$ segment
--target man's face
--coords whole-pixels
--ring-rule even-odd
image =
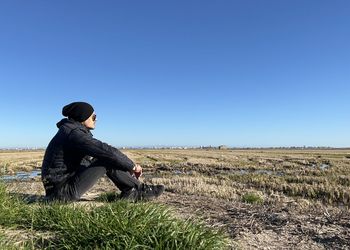
[[[88,119],[81,123],[83,124],[83,125],[89,129],[93,130],[95,127],[96,121],[97,121],[95,112],[93,112],[93,113]]]

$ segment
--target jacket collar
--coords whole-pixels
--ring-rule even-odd
[[[79,122],[72,119],[64,118],[55,125],[59,128],[61,128],[63,126],[71,130],[79,128],[80,129],[92,135],[92,134],[89,129],[84,126],[84,125]]]

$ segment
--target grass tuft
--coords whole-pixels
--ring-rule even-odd
[[[213,230],[207,227],[202,222],[185,221],[174,217],[169,209],[162,205],[150,203],[131,203],[124,201],[118,201],[99,207],[87,208],[73,204],[62,204],[58,203],[48,204],[36,204],[30,205],[26,204],[19,199],[8,195],[4,186],[0,184],[0,225],[8,226],[31,230],[51,232],[56,236],[45,243],[47,248],[56,249],[167,249],[223,249],[227,247],[228,241],[223,232]],[[43,246],[43,238],[37,238],[36,245]]]
[[[262,198],[259,194],[253,193],[247,193],[242,196],[242,201],[247,203],[254,204],[262,204],[264,202],[263,197]]]
[[[116,192],[105,192],[98,196],[96,200],[102,202],[113,202],[118,200],[119,199],[119,195],[116,194]]]

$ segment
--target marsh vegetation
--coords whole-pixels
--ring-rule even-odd
[[[145,167],[142,181],[156,184],[161,183],[166,185],[166,193],[151,204],[166,206],[172,209],[171,214],[181,220],[200,220],[213,229],[222,230],[229,235],[231,248],[258,248],[270,247],[276,249],[346,249],[350,247],[350,156],[350,150],[124,150],[131,159]],[[0,171],[4,174],[14,174],[19,171],[30,171],[40,167],[43,152],[0,152]],[[104,206],[116,200],[114,194],[115,189],[108,179],[102,178],[96,186],[86,194],[78,204],[92,206]],[[44,194],[39,178],[5,183],[9,193],[19,195],[23,201],[39,199]],[[9,235],[5,230],[0,236],[5,238]]]

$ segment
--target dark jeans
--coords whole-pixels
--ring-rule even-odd
[[[61,200],[77,200],[95,184],[102,176],[106,174],[119,189],[123,192],[127,191],[133,188],[137,188],[140,186],[140,182],[127,171],[109,168],[106,164],[101,161],[97,160],[88,166],[80,166],[75,175],[70,178],[67,183],[57,190],[55,197]]]

